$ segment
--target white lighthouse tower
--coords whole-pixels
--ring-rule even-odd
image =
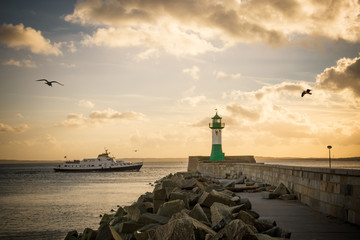
[[[221,118],[222,119],[217,113],[217,109],[216,111],[216,115],[211,119],[213,119],[211,123],[209,123],[209,128],[212,129],[212,146],[211,155],[209,160],[218,161],[225,160],[225,155],[222,151],[221,132],[222,130],[225,126],[225,124],[221,122]]]

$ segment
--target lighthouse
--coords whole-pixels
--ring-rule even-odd
[[[221,122],[221,118],[222,119],[217,113],[217,109],[216,111],[216,115],[212,118],[212,122],[210,123],[209,124],[209,128],[212,129],[212,146],[211,155],[209,160],[216,161],[218,161],[225,160],[225,156],[223,152],[222,151],[221,136],[221,132],[222,130],[225,126],[225,124]]]

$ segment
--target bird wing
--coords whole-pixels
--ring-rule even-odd
[[[306,93],[304,90],[301,95],[302,98]]]
[[[60,85],[64,86],[64,85],[56,81],[51,81],[51,83],[56,83]]]
[[[48,80],[46,79],[40,79],[35,81],[44,81],[48,82]]]

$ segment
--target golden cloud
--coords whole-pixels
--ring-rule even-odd
[[[7,24],[2,24],[0,27],[0,42],[1,42],[9,47],[17,49],[27,49],[34,53],[39,54],[50,55],[54,55],[58,56],[63,54],[59,48],[59,44],[51,44],[50,40],[43,37],[41,31],[38,31],[30,27],[26,27],[21,23],[17,25]]]
[[[318,75],[316,83],[319,88],[327,90],[340,91],[347,89],[351,91],[356,97],[360,97],[360,57],[352,59],[347,58],[343,58],[337,61],[337,65],[326,69],[322,73]]]
[[[20,61],[12,59],[8,59],[10,60],[4,61],[3,60],[2,65],[14,66],[19,67],[24,67],[22,66],[29,68],[35,68],[37,67],[36,63],[35,63],[32,61],[28,59],[24,59]]]
[[[87,36],[84,43],[88,44],[115,47],[135,46],[162,47],[169,53],[178,55],[185,54],[195,55],[210,51],[220,51],[239,42],[250,43],[256,42],[276,46],[294,43],[302,43],[306,37],[323,37],[331,39],[341,39],[354,42],[360,39],[360,26],[359,22],[360,4],[357,0],[339,1],[322,1],[310,0],[300,1],[296,0],[278,1],[257,0],[247,1],[230,0],[226,1],[208,0],[186,0],[180,1],[158,0],[150,2],[146,0],[132,1],[120,1],[85,0],[77,2],[72,14],[65,16],[65,20],[70,22],[98,26],[102,26],[91,36]]]
[[[15,133],[21,133],[26,131],[27,129],[28,131],[29,126],[27,124],[23,124],[16,126],[11,126],[6,124],[0,123],[0,134],[1,132],[6,133],[6,132]]]
[[[68,114],[67,119],[60,123],[55,125],[57,126],[70,127],[82,127],[95,124],[102,123],[112,120],[139,120],[143,119],[144,115],[144,114],[132,111],[126,112],[119,112],[110,108],[107,109],[102,111],[94,111],[90,112],[89,116],[87,117],[82,114],[80,114],[72,113]]]

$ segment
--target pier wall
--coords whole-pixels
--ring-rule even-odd
[[[235,161],[223,161],[219,162],[209,161],[205,158],[193,157],[189,157],[188,171],[199,171],[205,173],[209,173],[224,178],[241,173],[249,178],[276,186],[281,183],[284,184],[295,193],[301,202],[320,212],[360,226],[360,170],[335,169],[304,167],[288,166],[248,163],[243,163]]]

